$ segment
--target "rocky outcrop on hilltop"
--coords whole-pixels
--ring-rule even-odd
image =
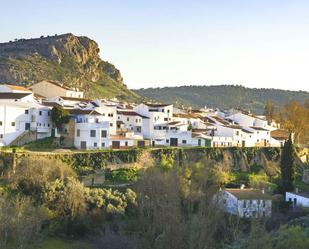
[[[100,50],[96,42],[84,36],[76,36],[71,33],[67,34],[43,37],[32,39],[21,39],[10,42],[0,44],[0,82],[10,83],[27,86],[45,79],[61,81],[68,86],[77,87],[85,91],[88,97],[115,97],[133,99],[139,98],[136,94],[127,89],[123,82],[123,79],[120,72],[115,66],[108,62],[101,59],[99,55]]]

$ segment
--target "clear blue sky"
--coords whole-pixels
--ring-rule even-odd
[[[160,0],[152,1],[84,0],[3,0],[0,6],[0,43],[17,38],[26,38],[71,32],[77,35],[85,35],[97,41],[101,49],[101,57],[116,65],[121,71],[127,85],[131,88],[158,86],[172,86],[186,84],[240,84],[250,87],[268,87],[309,91],[309,0],[234,0],[190,1],[180,0],[176,1]]]

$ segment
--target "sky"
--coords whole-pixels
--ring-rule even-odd
[[[27,38],[66,33],[87,36],[97,41],[101,50],[100,55],[103,60],[107,60],[119,68],[129,89],[185,85],[203,85],[236,84],[251,87],[274,88],[309,91],[309,0],[198,0],[194,1],[178,0],[135,1],[105,0],[0,0],[0,43],[19,38]]]

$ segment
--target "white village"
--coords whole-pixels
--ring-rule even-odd
[[[287,131],[280,129],[280,125],[273,121],[266,120],[264,116],[256,115],[247,111],[234,109],[222,110],[211,108],[194,109],[190,108],[178,108],[171,104],[159,103],[127,103],[112,99],[85,99],[83,91],[65,86],[61,83],[47,80],[36,83],[27,88],[20,86],[5,84],[0,85],[0,146],[9,146],[20,145],[51,136],[61,138],[62,147],[73,148],[81,150],[115,149],[135,147],[154,147],[167,146],[192,147],[196,146],[217,147],[281,147],[290,135]],[[57,127],[52,120],[52,113],[55,108],[67,110],[69,116],[67,121]]]

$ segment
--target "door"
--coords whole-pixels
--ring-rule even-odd
[[[25,123],[25,130],[30,130],[30,123]]]
[[[201,139],[198,139],[198,146],[201,146]]]
[[[120,141],[112,141],[112,148],[117,149],[121,148],[120,147]]]
[[[170,138],[170,146],[178,146],[178,139],[176,138]]]
[[[87,142],[85,141],[81,141],[81,146],[80,144],[81,149],[86,149],[87,147]]]

